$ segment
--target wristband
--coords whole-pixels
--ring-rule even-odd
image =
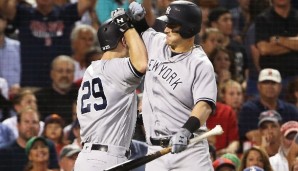
[[[201,124],[200,125],[200,120],[196,117],[195,116],[191,116],[182,127],[182,128],[186,128],[188,130],[192,133],[198,129],[200,128]]]

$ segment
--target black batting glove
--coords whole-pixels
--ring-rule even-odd
[[[120,27],[120,31],[124,33],[129,29],[134,27],[133,26],[131,23],[131,20],[129,16],[127,14],[123,8],[117,8],[117,9],[111,12],[111,17],[114,23],[115,23]]]

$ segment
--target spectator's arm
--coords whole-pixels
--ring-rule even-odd
[[[260,63],[259,64],[260,53],[258,49],[255,44],[254,44],[250,46],[252,59],[253,61],[253,63],[255,67],[258,72],[261,70]]]
[[[218,151],[217,150],[217,155],[220,156],[227,153],[231,153],[235,154],[239,148],[240,144],[241,143],[237,140],[233,141],[227,146],[227,148],[222,149]]]
[[[13,20],[16,14],[16,7],[18,3],[17,0],[0,0],[0,11],[4,11],[2,12],[7,16],[9,20]]]
[[[286,47],[282,46],[279,45],[274,42],[270,41],[270,42],[265,41],[261,41],[257,43],[257,47],[259,51],[262,56],[271,55],[280,55],[290,52],[290,49]]]
[[[292,144],[291,144],[289,152],[287,156],[287,157],[289,168],[290,171],[294,164],[297,156],[298,156],[298,134],[297,134],[294,139]]]
[[[89,10],[93,10],[93,9],[95,6],[96,0],[79,0],[78,3],[78,13],[80,17],[84,14],[84,12],[88,11]]]
[[[145,9],[146,13],[145,17],[148,25],[150,26],[148,27],[152,27],[155,22],[156,18],[154,14],[153,15],[152,4],[151,0],[143,0],[143,6]]]
[[[279,37],[279,41],[278,39],[277,44],[289,49],[294,51],[298,51],[298,36],[296,37]]]

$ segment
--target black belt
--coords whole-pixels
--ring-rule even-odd
[[[94,144],[91,145],[91,150],[96,150],[104,152],[107,152],[108,150],[108,145]],[[130,155],[130,151],[126,151],[125,156],[128,158]],[[82,145],[83,147],[85,143],[82,143]]]
[[[153,145],[160,146],[164,148],[168,146],[170,141],[170,138],[156,139],[154,139],[150,137],[151,144]]]

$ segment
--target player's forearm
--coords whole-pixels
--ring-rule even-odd
[[[278,45],[284,46],[284,47],[294,51],[298,51],[298,37],[279,37],[279,40],[277,42]]]
[[[150,0],[143,0],[143,4],[142,2],[144,9],[145,7],[146,14],[145,16],[147,23],[150,27],[153,26],[154,23],[156,18],[154,14],[153,15],[152,6],[152,1]]]
[[[279,45],[275,43],[271,42],[259,42],[257,45],[258,50],[259,50],[261,55],[263,56],[270,55],[274,56],[276,55],[280,55],[290,52],[290,49],[287,48]]]
[[[148,60],[147,51],[145,46],[142,40],[139,35],[134,28],[127,30],[124,35],[126,40],[126,42],[129,48],[130,59],[133,65],[139,72],[144,73],[146,72],[147,64]]]
[[[205,124],[208,118],[212,111],[212,110],[210,106],[207,102],[203,101],[199,101],[194,107],[192,111],[191,116],[193,116],[199,119],[201,125]]]

